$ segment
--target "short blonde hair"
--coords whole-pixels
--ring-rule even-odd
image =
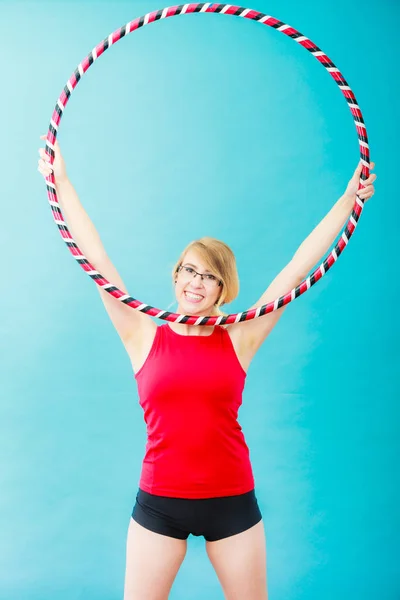
[[[239,280],[234,253],[228,245],[221,241],[211,237],[203,237],[189,243],[181,254],[172,271],[173,282],[175,282],[179,267],[183,264],[184,259],[187,253],[192,250],[196,252],[209,270],[222,282],[222,291],[218,300],[213,310],[213,314],[223,315],[224,313],[220,311],[219,307],[234,300],[237,296],[239,291]]]

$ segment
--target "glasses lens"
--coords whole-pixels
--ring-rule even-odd
[[[209,287],[213,287],[217,286],[218,282],[217,278],[215,276],[211,275],[206,275],[204,279],[204,283]]]
[[[215,287],[219,285],[219,281],[214,275],[210,274],[200,274],[195,271],[192,267],[182,265],[179,270],[179,272],[183,280],[188,281],[195,278],[197,276],[201,277],[202,282],[209,288]]]

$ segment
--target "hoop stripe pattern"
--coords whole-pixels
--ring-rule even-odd
[[[347,82],[339,70],[326,54],[308,38],[292,27],[273,17],[251,9],[228,4],[210,3],[190,3],[169,7],[152,12],[131,21],[112,33],[95,47],[78,66],[67,82],[55,106],[49,126],[45,149],[52,165],[54,161],[54,146],[62,116],[71,94],[84,74],[95,61],[111,46],[127,35],[144,26],[165,18],[192,13],[212,13],[235,16],[249,19],[273,28],[291,38],[311,53],[328,72],[337,84],[345,99],[352,114],[358,137],[362,172],[359,184],[359,189],[363,187],[363,181],[369,177],[370,158],[367,132],[361,111],[354,94]],[[295,288],[268,304],[239,313],[222,316],[204,316],[200,317],[174,313],[159,309],[138,300],[123,292],[111,283],[89,262],[73,239],[63,217],[57,197],[54,174],[52,173],[46,180],[48,197],[54,220],[65,243],[70,252],[82,269],[101,287],[118,300],[132,308],[167,321],[185,323],[191,325],[213,325],[226,324],[254,319],[281,308],[303,294],[325,275],[337,260],[347,245],[355,230],[364,207],[364,201],[357,196],[351,215],[335,246],[315,270]]]

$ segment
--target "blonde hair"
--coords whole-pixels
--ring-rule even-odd
[[[223,242],[211,237],[204,237],[193,241],[184,249],[174,267],[172,273],[173,282],[175,282],[179,267],[181,266],[187,253],[192,250],[196,252],[209,270],[222,282],[221,286],[222,290],[219,298],[211,314],[224,315],[219,307],[234,300],[237,296],[239,291],[239,281],[235,257],[233,252],[229,246]]]

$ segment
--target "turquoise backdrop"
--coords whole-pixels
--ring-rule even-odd
[[[109,252],[133,296],[166,309],[173,301],[169,272],[183,246],[198,236],[212,235],[229,243],[237,256],[241,285],[240,297],[229,307],[231,313],[252,305],[343,191],[358,162],[358,143],[350,112],[334,81],[310,54],[279,32],[241,18],[199,14],[167,19],[137,31],[109,50],[87,73],[72,96],[61,123],[59,138],[71,177]],[[0,223],[2,250],[0,401],[0,600],[118,600],[122,599],[126,531],[137,487],[145,441],[145,428],[129,360],[103,308],[93,282],[79,269],[64,247],[52,219],[43,182],[36,170],[40,135],[46,132],[55,102],[72,71],[98,42],[123,24],[164,4],[152,1],[0,1],[2,93],[0,97],[2,213]],[[336,63],[354,90],[368,126],[372,156],[379,176],[374,199],[366,206],[359,228],[337,265],[312,290],[292,304],[250,367],[240,418],[250,450],[267,533],[269,593],[272,600],[400,600],[399,539],[399,354],[398,187],[396,178],[398,153],[398,3],[390,0],[328,3],[253,0],[250,7],[278,17],[311,38]],[[191,538],[188,555],[175,583],[170,600],[222,600],[223,594],[205,553],[203,540]]]

